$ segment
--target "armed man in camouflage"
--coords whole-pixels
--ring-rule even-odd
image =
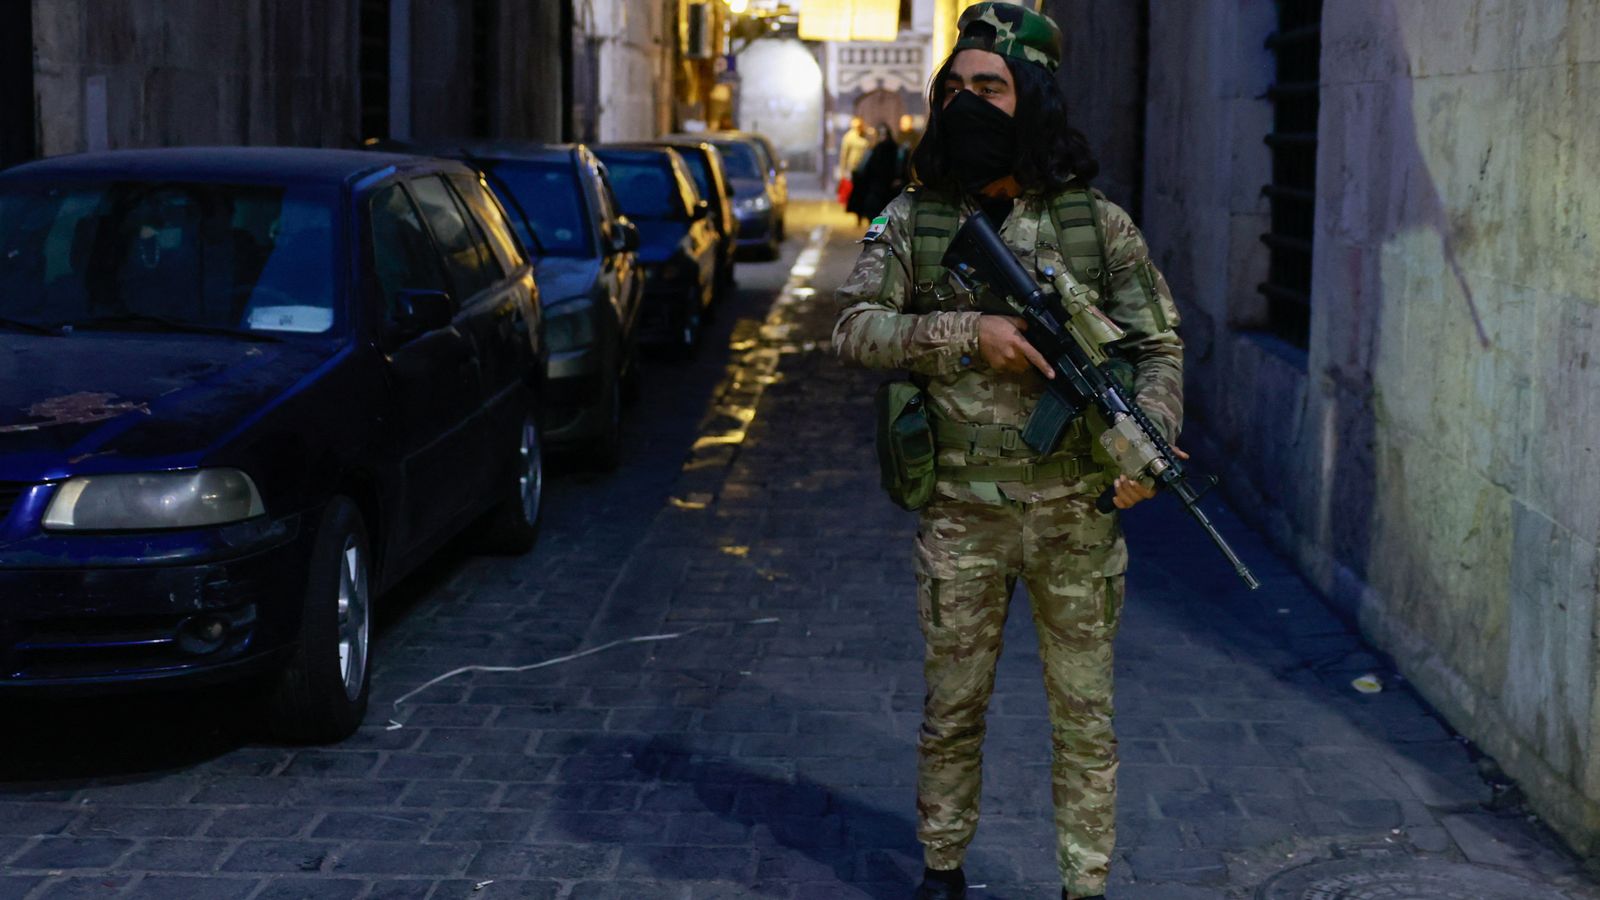
[[[1128,214],[1087,187],[1097,168],[1081,135],[1067,125],[1065,101],[1053,76],[1060,58],[1060,33],[1052,20],[1014,4],[984,2],[962,14],[956,48],[930,84],[930,124],[914,158],[918,183],[896,198],[867,231],[856,267],[838,294],[842,308],[832,342],[847,363],[908,371],[924,395],[937,451],[933,497],[922,510],[915,551],[920,624],[925,637],[926,700],[919,744],[918,815],[926,868],[917,898],[961,898],[966,892],[962,861],[978,822],[982,742],[1010,595],[1018,578],[1027,586],[1039,639],[1052,727],[1052,787],[1064,899],[1103,897],[1114,840],[1116,745],[1112,728],[1112,642],[1122,610],[1127,553],[1116,514],[1098,513],[1094,500],[1111,484],[1120,510],[1152,496],[1143,485],[1114,475],[1095,454],[1087,423],[1076,422],[1057,451],[1041,457],[1020,440],[1020,431],[1041,396],[1052,368],[1023,337],[1018,319],[984,288],[973,294],[938,263],[960,223],[969,215],[988,215],[1024,266],[1049,284],[1048,272],[1068,271],[1098,291],[1101,310],[1128,333],[1115,348],[1128,365],[1136,398],[1170,440],[1178,434],[1182,407],[1182,349],[1172,297]]]

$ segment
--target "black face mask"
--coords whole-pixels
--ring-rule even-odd
[[[941,112],[940,132],[951,164],[963,185],[970,190],[976,190],[996,180],[1012,174],[1018,153],[1016,123],[1013,117],[967,90],[961,90]]]

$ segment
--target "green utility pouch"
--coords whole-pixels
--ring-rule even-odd
[[[927,504],[933,493],[935,482],[935,444],[922,389],[909,381],[894,381],[880,385],[875,400],[877,415],[877,448],[881,471],[881,484],[895,504],[906,510],[916,510]]]

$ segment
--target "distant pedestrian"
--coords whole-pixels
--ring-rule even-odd
[[[900,185],[895,194],[914,181],[912,159],[916,148],[920,142],[921,134],[917,129],[915,118],[909,114],[903,114],[899,120],[900,170]]]
[[[859,219],[875,218],[903,188],[901,151],[893,130],[885,122],[877,128],[879,139],[858,170],[847,211],[857,214]]]
[[[850,122],[850,127],[841,141],[836,176],[838,184],[838,199],[841,205],[849,209],[850,196],[854,188],[854,173],[863,163],[871,147],[871,140],[861,117],[853,117]]]
[[[967,895],[962,863],[978,825],[982,743],[1011,594],[1018,580],[1026,586],[1038,636],[1050,719],[1057,861],[1066,900],[1103,898],[1115,842],[1116,744],[1112,727],[1112,644],[1122,613],[1127,552],[1116,513],[1099,512],[1096,498],[1109,487],[1120,510],[1153,496],[1151,489],[1113,473],[1096,456],[1095,425],[1079,418],[1055,452],[1041,456],[1020,437],[1055,371],[1021,333],[1022,324],[987,291],[975,293],[940,264],[945,251],[967,217],[986,215],[1029,273],[1071,272],[1125,335],[1116,352],[1132,369],[1136,399],[1170,441],[1182,422],[1183,354],[1172,297],[1131,217],[1088,186],[1098,168],[1082,135],[1070,126],[1059,80],[1060,31],[1049,18],[1012,3],[980,2],[962,13],[955,49],[930,84],[928,128],[913,159],[919,183],[894,199],[866,232],[857,265],[837,293],[841,308],[832,341],[842,360],[877,369],[910,371],[910,384],[891,382],[879,399],[885,482],[901,505],[922,510],[914,551],[926,689],[920,733],[916,812],[926,867],[917,900],[959,900]]]

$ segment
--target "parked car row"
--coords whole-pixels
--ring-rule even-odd
[[[271,730],[285,739],[324,743],[350,734],[363,719],[370,690],[372,603],[444,543],[467,530],[485,550],[525,552],[539,530],[547,449],[578,448],[606,467],[620,458],[622,401],[639,372],[638,342],[655,339],[691,351],[706,311],[731,284],[736,241],[745,231],[719,143],[677,137],[661,145],[448,147],[426,153],[252,148],[125,151],[49,159],[0,172],[0,672],[0,692],[119,690],[240,679],[261,698]]]

